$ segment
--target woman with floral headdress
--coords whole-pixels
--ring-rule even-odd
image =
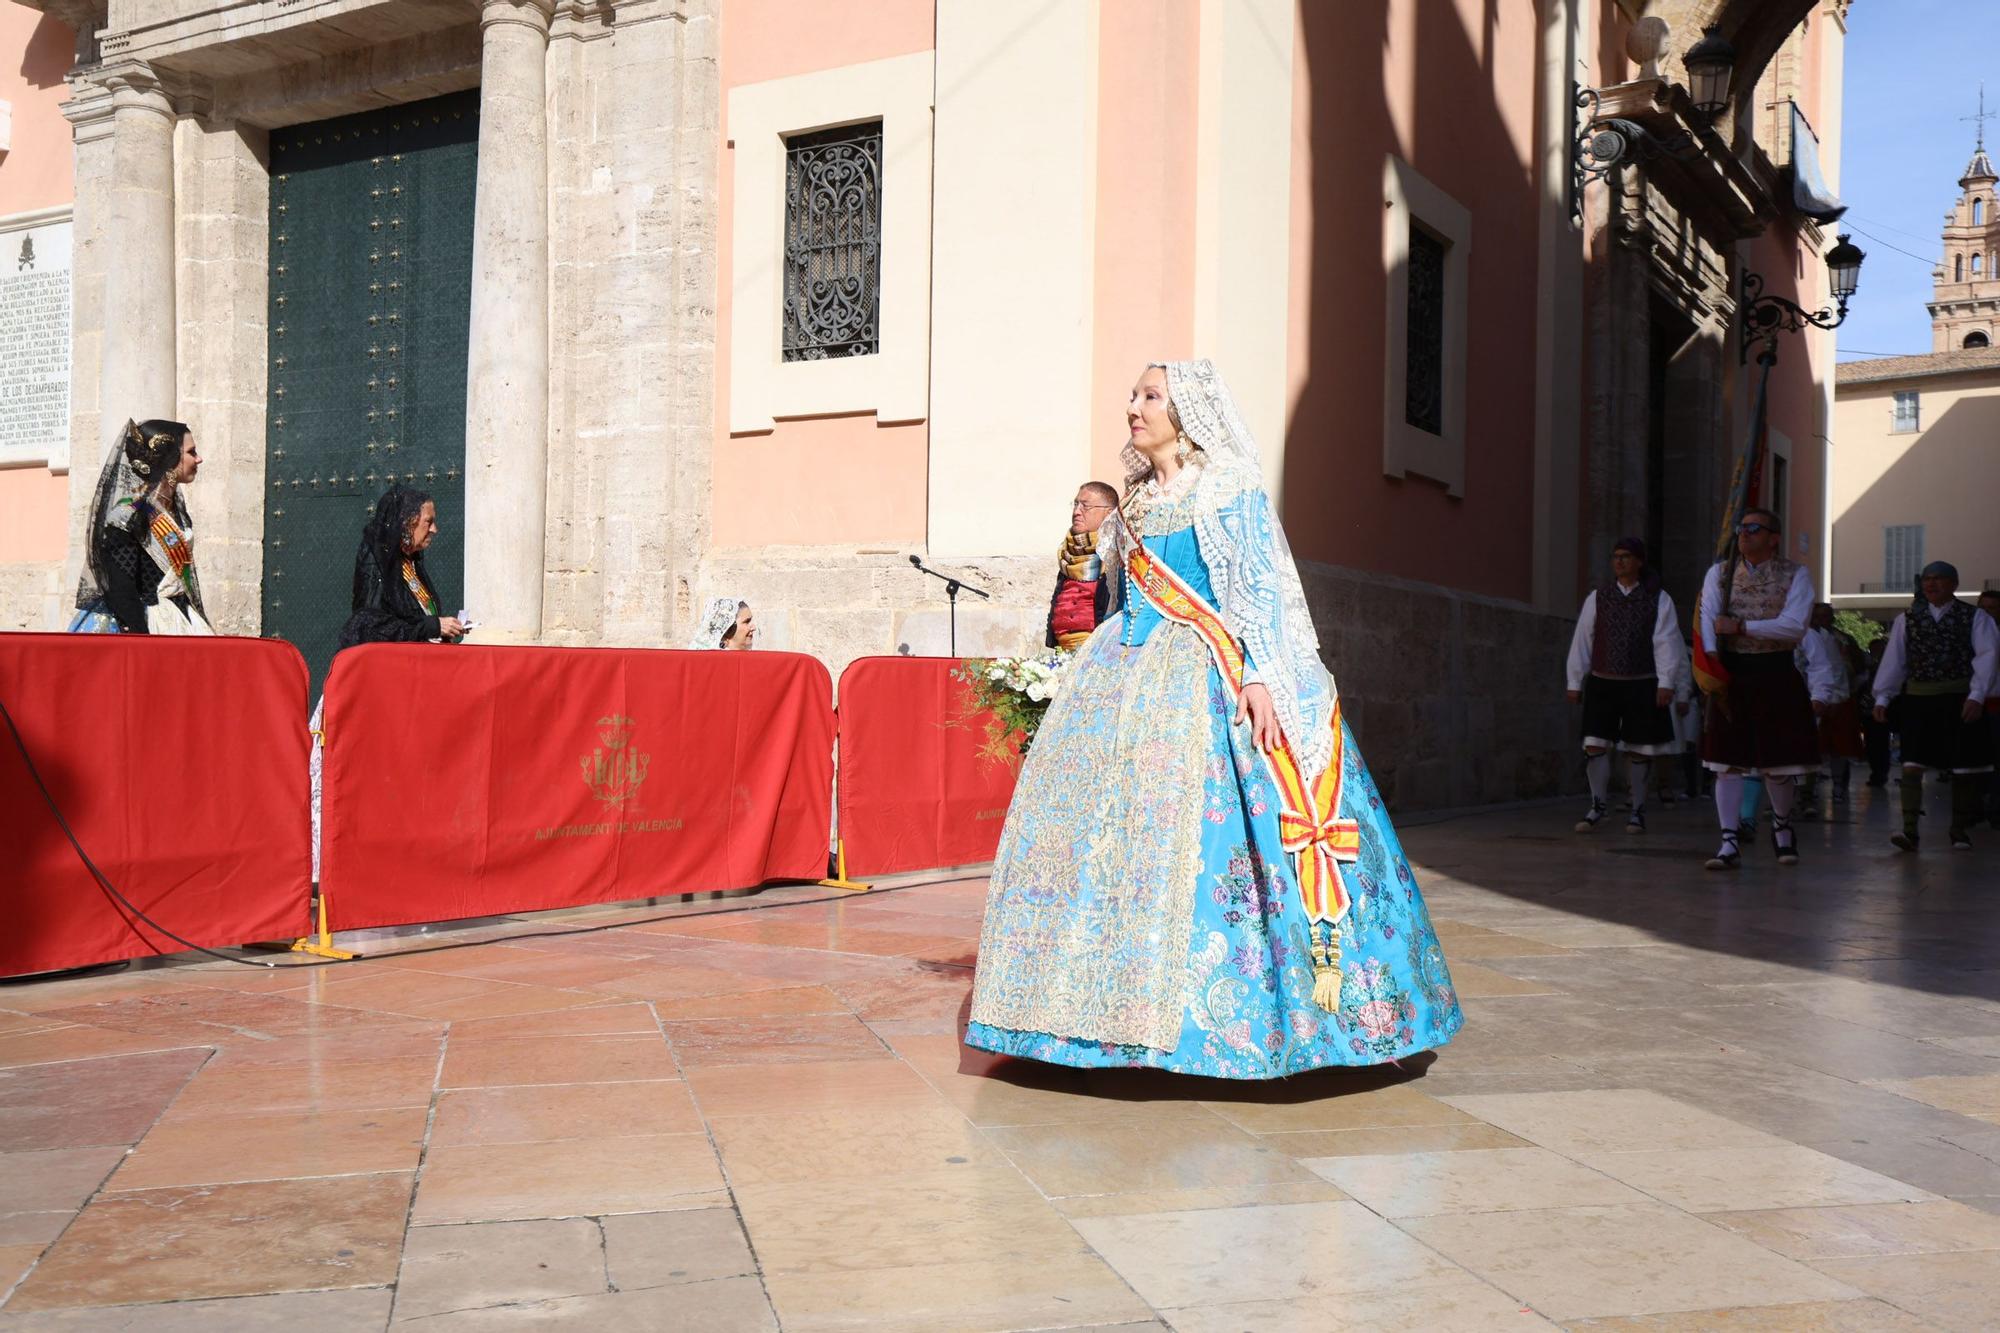
[[[723,650],[746,651],[752,649],[758,632],[749,603],[734,597],[716,597],[711,600],[706,615],[697,624],[688,647],[693,650]]]
[[[1123,577],[1123,606],[1078,651],[1022,768],[992,872],[966,1044],[1071,1067],[1150,1067],[1207,1076],[1262,1080],[1320,1067],[1380,1064],[1446,1043],[1463,1016],[1422,898],[1322,663],[1300,578],[1263,484],[1257,450],[1214,366],[1204,360],[1150,365],[1133,390],[1126,414],[1127,501],[1104,529],[1106,575]]]
[[[190,427],[179,422],[151,418],[143,422],[128,421],[114,441],[101,473],[91,509],[86,567],[80,581],[71,632],[212,635],[203,610],[194,557],[193,525],[180,489],[195,480],[201,461]]]

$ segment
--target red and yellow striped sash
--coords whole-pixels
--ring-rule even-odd
[[[435,615],[436,611],[433,599],[418,575],[413,559],[402,560],[401,571],[404,582],[426,615]]]
[[[1341,816],[1344,749],[1341,713],[1337,698],[1329,724],[1332,730],[1331,758],[1324,771],[1309,779],[1301,770],[1289,738],[1263,756],[1280,792],[1279,824],[1284,850],[1293,854],[1308,920],[1336,924],[1347,910],[1349,897],[1337,863],[1357,860],[1359,853],[1359,823]],[[1204,641],[1233,701],[1242,693],[1246,665],[1241,647],[1227,629],[1218,612],[1162,562],[1139,545],[1127,560],[1127,570],[1135,587],[1165,619],[1193,628]]]
[[[164,512],[156,512],[150,523],[150,532],[166,555],[173,574],[185,582],[193,560],[191,545],[182,529],[170,515]]]

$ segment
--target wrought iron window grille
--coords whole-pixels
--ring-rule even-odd
[[[883,122],[878,120],[786,138],[786,203],[782,359],[787,362],[879,353]]]
[[[1444,433],[1444,356],[1446,260],[1447,244],[1412,219],[1409,230],[1407,280],[1406,359],[1406,390],[1405,419],[1409,425],[1438,436]]]

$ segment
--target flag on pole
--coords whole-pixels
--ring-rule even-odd
[[[1753,410],[1748,446],[1737,460],[1715,550],[1715,559],[1727,563],[1720,584],[1721,605],[1717,610],[1718,616],[1729,613],[1729,596],[1738,559],[1737,529],[1746,510],[1759,504],[1763,469],[1768,445],[1768,381],[1776,359],[1768,351],[1758,359],[1762,368]],[[1711,652],[1701,632],[1703,607],[1697,602],[1691,666],[1697,686],[1708,695],[1722,695],[1729,685],[1730,675],[1717,652]]]

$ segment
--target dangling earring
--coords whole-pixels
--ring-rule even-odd
[[[1177,432],[1177,447],[1175,457],[1177,463],[1181,466],[1186,466],[1193,456],[1194,447],[1185,434]]]

